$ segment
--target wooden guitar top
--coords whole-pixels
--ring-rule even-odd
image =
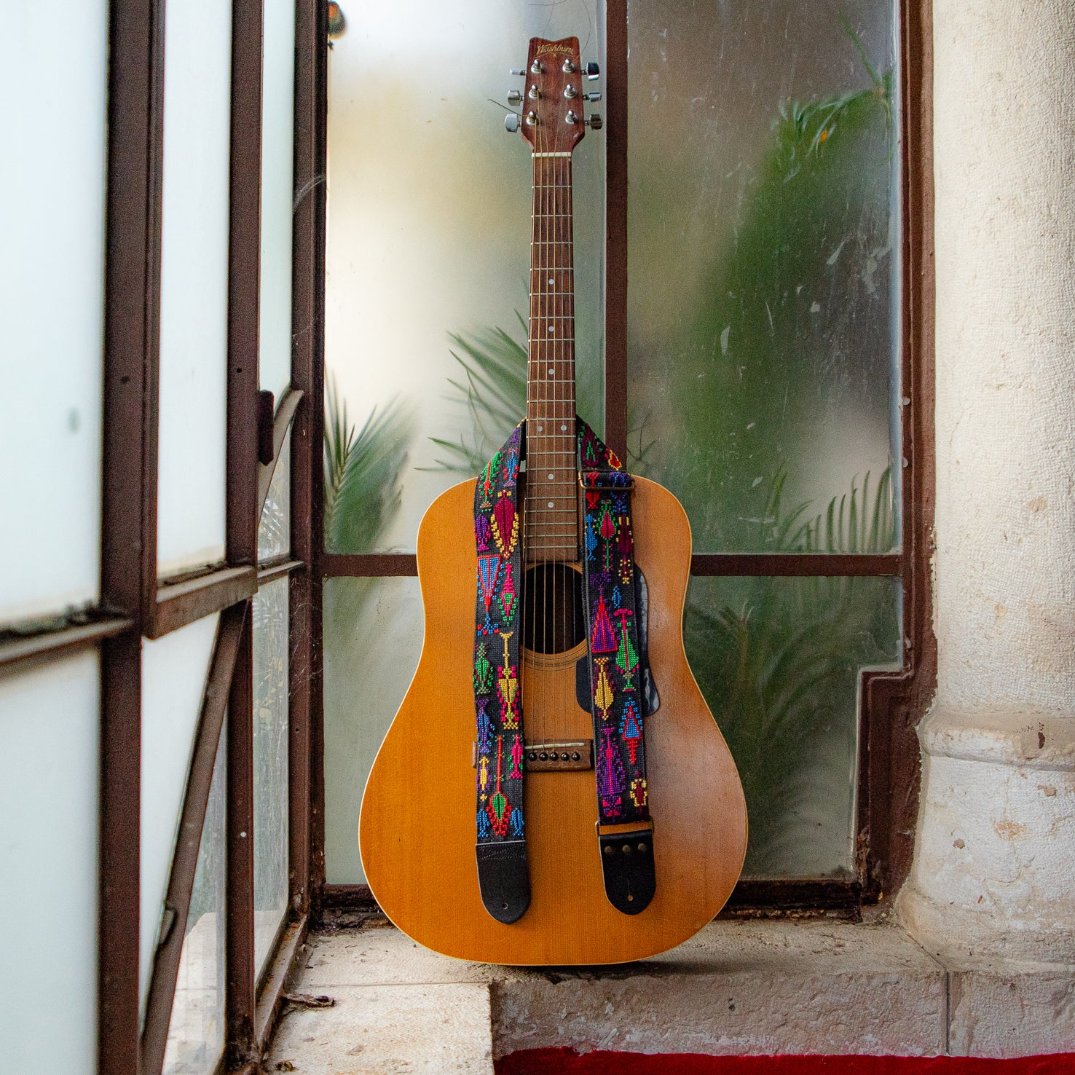
[[[476,961],[517,965],[577,965],[619,963],[651,956],[683,942],[713,918],[726,901],[741,871],[747,840],[746,808],[737,769],[687,664],[682,642],[682,619],[690,557],[690,526],[678,501],[658,484],[636,477],[632,505],[636,563],[648,585],[648,654],[661,705],[646,721],[645,738],[657,884],[654,900],[638,915],[624,915],[609,903],[604,891],[595,825],[597,818],[594,770],[528,772],[525,791],[531,903],[522,918],[508,926],[492,919],[481,902],[475,856],[474,694],[472,682],[476,563],[473,505],[475,481],[461,483],[441,495],[427,511],[418,533],[417,558],[426,620],[423,650],[415,676],[375,760],[362,803],[359,838],[367,881],[385,914],[415,941],[443,954]],[[592,719],[575,698],[575,650],[560,654],[523,654],[524,727],[527,741],[593,739]]]

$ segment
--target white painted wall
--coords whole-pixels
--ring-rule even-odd
[[[936,702],[921,731],[924,758],[922,803],[915,863],[900,903],[905,921],[927,946],[956,956],[1075,962],[1075,574],[1075,122],[1075,10],[1068,0],[934,0],[935,89],[937,452],[935,600],[939,666]]]

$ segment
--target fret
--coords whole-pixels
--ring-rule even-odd
[[[576,474],[574,322],[571,165],[569,157],[551,164],[534,160],[527,402],[527,435],[528,449],[524,523],[528,558],[551,558],[577,553],[579,512]]]

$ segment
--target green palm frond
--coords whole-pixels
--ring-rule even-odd
[[[407,409],[398,401],[392,401],[382,409],[373,409],[358,431],[348,418],[346,403],[340,398],[334,379],[327,385],[324,446],[324,512],[326,549],[337,552],[363,552],[371,550],[394,516],[400,505],[402,471],[413,432],[413,422]]]

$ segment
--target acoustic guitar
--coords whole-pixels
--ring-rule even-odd
[[[429,949],[468,960],[515,965],[610,964],[651,956],[687,940],[719,912],[740,874],[747,843],[746,807],[737,769],[687,664],[682,625],[691,551],[688,519],[675,497],[653,481],[627,475],[614,455],[576,418],[572,254],[572,151],[585,132],[584,80],[596,66],[581,67],[577,38],[530,41],[521,115],[509,114],[508,129],[519,129],[533,156],[533,189],[527,406],[525,419],[478,477],[449,489],[431,504],[418,530],[417,559],[425,617],[424,645],[414,678],[375,759],[362,802],[359,841],[367,881],[382,910],[400,929]]]

